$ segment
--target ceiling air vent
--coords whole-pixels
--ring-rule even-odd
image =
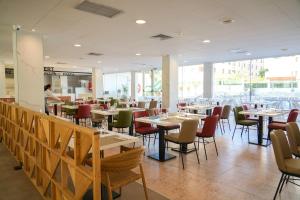
[[[156,39],[165,40],[173,38],[173,37],[166,35],[162,34],[158,34],[158,35],[151,36],[151,38]]]
[[[91,2],[87,1],[84,1],[75,7],[76,9],[87,12],[103,16],[110,18],[112,18],[117,15],[121,13],[122,13],[122,11],[118,9],[107,6],[104,5]]]
[[[68,63],[65,62],[59,62],[59,60],[56,64],[64,65]]]
[[[93,56],[102,56],[104,54],[99,53],[91,52],[89,53],[88,54],[88,55]]]

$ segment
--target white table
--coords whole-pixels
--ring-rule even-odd
[[[257,143],[253,142],[250,142],[250,144],[253,144],[263,146],[267,146],[270,144],[263,144],[263,132],[264,134],[263,125],[263,119],[264,117],[268,117],[269,124],[272,123],[273,119],[273,117],[281,116],[286,114],[290,112],[287,110],[269,109],[251,109],[249,110],[240,111],[239,114],[255,116],[259,116],[258,121],[258,127],[257,131],[258,139]]]
[[[191,110],[195,112],[193,113],[197,113],[197,111],[201,110],[205,110],[207,115],[210,115],[211,114],[211,110],[215,107],[214,105],[210,105],[202,104],[204,105],[200,104],[196,104],[198,105],[190,105],[179,107],[181,109],[187,110]]]
[[[99,130],[100,132],[100,149],[101,151],[113,148],[118,147],[125,145],[131,144],[139,141],[139,138],[111,131],[105,130]],[[74,137],[72,137],[69,143],[69,147],[74,148]],[[91,154],[91,149],[90,152]]]
[[[135,121],[140,122],[156,125],[158,125],[159,131],[159,151],[156,153],[149,155],[148,157],[162,162],[175,158],[175,156],[171,154],[165,152],[165,142],[164,137],[165,131],[165,127],[175,125],[181,125],[181,123],[185,120],[193,119],[197,119],[199,120],[207,117],[207,115],[203,115],[188,113],[171,113],[167,116],[168,115],[160,116],[155,116],[136,118]],[[186,151],[187,154],[188,152],[187,145],[183,145],[182,150],[182,151]]]

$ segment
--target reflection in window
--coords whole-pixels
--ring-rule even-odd
[[[108,74],[104,74],[103,78],[103,82],[104,94],[107,96],[118,98],[130,97],[131,95],[131,73],[129,72],[125,72],[127,73],[120,73]]]
[[[179,99],[202,97],[203,95],[203,64],[199,65],[183,66],[178,68],[178,93]]]

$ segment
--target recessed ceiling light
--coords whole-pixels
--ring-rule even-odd
[[[140,24],[145,24],[147,22],[144,20],[136,20],[136,23],[142,25]]]
[[[37,30],[33,29],[32,28],[32,32],[35,32]]]
[[[81,44],[75,44],[72,46],[77,47],[81,47]]]
[[[204,43],[210,43],[211,41],[207,39],[202,41]]]
[[[97,63],[102,63],[102,61],[97,61]]]
[[[141,56],[141,53],[136,53],[136,56]]]
[[[51,57],[46,55],[45,58],[45,59],[49,59]]]

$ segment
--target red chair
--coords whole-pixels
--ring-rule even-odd
[[[186,109],[182,107],[186,107],[187,103],[183,102],[177,104],[178,111],[181,111]]]
[[[107,110],[108,110],[108,108],[107,104],[100,104],[100,109]]]
[[[212,138],[215,145],[215,147],[217,155],[218,157],[218,153],[217,146],[215,140],[215,133],[218,121],[219,121],[219,115],[213,115],[211,116],[206,118],[205,122],[204,123],[203,128],[198,129],[196,135],[198,138],[198,151],[199,149],[200,138],[202,138],[202,140],[204,148],[206,160],[207,160],[206,146],[205,145],[212,142],[206,141],[204,140],[207,138]]]
[[[80,123],[80,119],[85,119],[85,127],[87,123],[87,119],[91,118],[91,106],[87,104],[81,104],[83,105],[78,105],[78,110],[74,117],[76,121],[76,124],[79,124]]]
[[[134,119],[135,132],[141,135],[142,135],[143,139],[143,144],[144,146],[145,138],[148,134],[149,136],[148,146],[149,148],[150,140],[150,135],[153,134],[158,133],[159,131],[159,129],[151,126],[151,124],[140,122],[135,121],[136,118],[144,117],[148,117],[149,116],[147,111],[142,111],[138,112],[135,112],[133,113]],[[154,142],[155,144],[155,140],[154,138]]]
[[[214,116],[218,115],[218,121],[221,132],[223,134],[222,126],[221,125],[220,121],[220,117],[222,113],[223,107],[221,106],[218,106],[214,107],[212,114],[212,116]],[[206,121],[206,120],[208,117],[204,119],[202,119],[202,121]]]
[[[285,130],[285,129],[287,125],[287,123],[292,122],[296,122],[299,111],[298,109],[292,109],[289,114],[288,119],[287,117],[287,122],[275,121],[274,121],[268,125],[269,133],[273,130],[282,129],[280,130]]]

